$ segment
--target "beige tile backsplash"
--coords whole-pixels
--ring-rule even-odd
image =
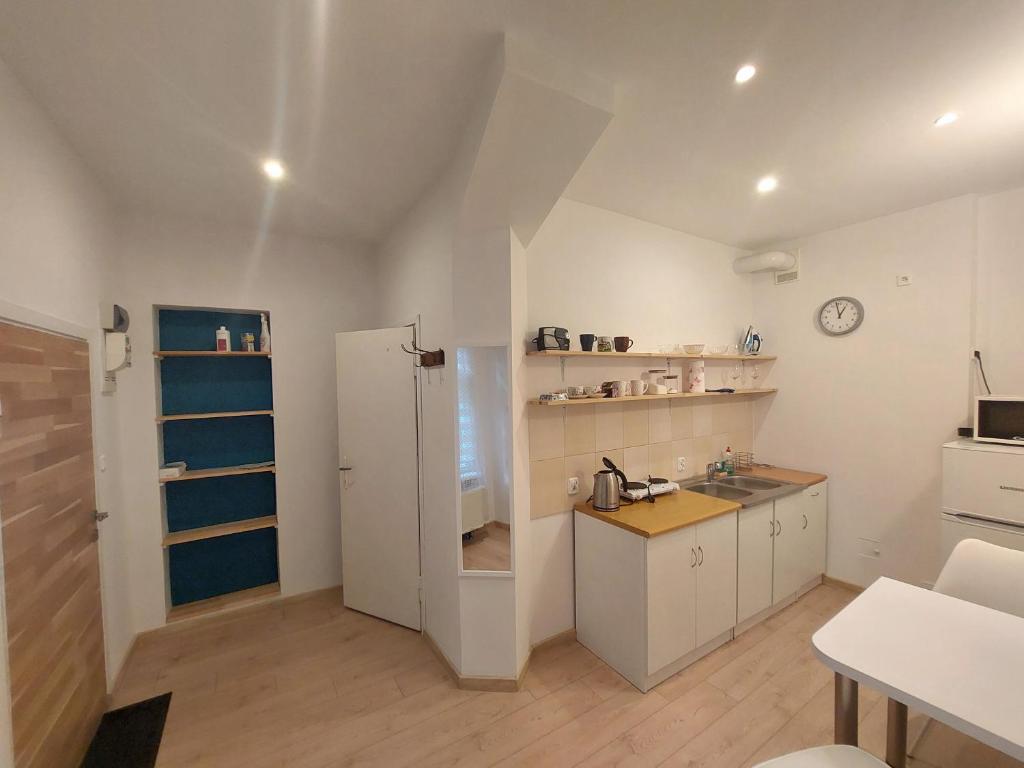
[[[607,456],[631,478],[645,478],[649,475],[680,479],[675,469],[676,456],[685,456],[687,461],[686,477],[701,474],[708,462],[720,459],[726,445],[735,450],[750,450],[752,446],[753,418],[752,399],[742,398],[726,402],[693,404],[682,400],[555,406],[533,406],[529,408],[529,427],[531,470],[531,515],[536,518],[569,511],[577,501],[585,501],[592,493],[593,473],[604,467],[600,459]],[[567,487],[569,477],[579,477],[581,485],[580,494],[568,496]]]

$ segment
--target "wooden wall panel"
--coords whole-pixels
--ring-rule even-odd
[[[79,765],[105,707],[106,696],[93,469],[88,347],[85,342],[0,322],[0,523],[2,527],[15,760],[17,768],[73,768]]]

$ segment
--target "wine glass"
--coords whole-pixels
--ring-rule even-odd
[[[738,389],[741,377],[742,377],[742,365],[738,360],[729,368],[729,377],[731,381],[730,387],[733,389]]]
[[[750,376],[752,381],[752,388],[757,390],[758,386],[757,382],[760,376],[760,371],[759,367],[756,363],[753,364],[750,372]]]

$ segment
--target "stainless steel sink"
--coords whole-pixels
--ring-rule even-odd
[[[751,492],[732,487],[715,482],[711,483],[707,482],[702,482],[687,486],[683,490],[691,491],[714,497],[730,500],[739,500],[751,496]]]
[[[731,476],[717,480],[718,483],[752,491],[759,491],[779,488],[782,484],[780,483],[757,478],[741,476]]]

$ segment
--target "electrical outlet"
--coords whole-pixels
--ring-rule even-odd
[[[897,275],[896,282],[897,287],[904,287],[908,286],[912,284],[912,275],[908,274],[901,274]]]
[[[676,458],[676,471],[681,475],[686,472],[687,461],[685,456],[681,456]]]
[[[580,489],[580,479],[577,477],[572,477],[568,479],[567,486],[568,495],[575,495],[579,493]]]

